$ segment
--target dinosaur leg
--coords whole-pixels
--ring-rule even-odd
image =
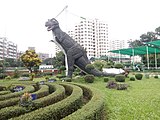
[[[74,61],[75,61],[73,57],[72,52],[67,52],[67,58],[68,66],[68,70],[67,77],[72,78],[73,71],[74,67]]]

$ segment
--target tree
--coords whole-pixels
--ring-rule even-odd
[[[21,59],[25,66],[26,68],[27,66],[27,68],[30,72],[31,74],[33,71],[33,67],[36,67],[40,65],[42,61],[40,60],[42,59],[38,58],[38,56],[34,50],[26,50],[26,51],[23,55],[22,53]]]
[[[61,66],[65,66],[65,56],[61,50],[60,52],[56,53],[56,57],[53,58],[53,67],[56,68],[60,68]]]
[[[159,27],[155,29],[155,32],[157,36],[157,39],[159,35],[160,37],[160,27]]]
[[[134,40],[136,41],[129,42],[129,47],[134,48],[135,47],[142,46],[144,44],[139,40]]]

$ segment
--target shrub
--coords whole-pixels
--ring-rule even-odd
[[[125,76],[123,75],[116,75],[115,78],[116,81],[119,82],[125,82]]]
[[[130,77],[130,81],[135,81],[135,77]]]
[[[135,78],[138,80],[141,80],[143,76],[143,74],[137,73],[139,74],[135,74]]]
[[[117,88],[117,83],[115,81],[111,80],[110,82],[109,80],[106,87],[110,89],[114,89]]]
[[[158,75],[156,75],[153,77],[157,79],[158,77]]]
[[[19,78],[20,77],[20,73],[17,68],[16,70],[15,68],[13,78]]]
[[[128,86],[127,84],[117,84],[117,90],[126,90]]]
[[[49,76],[45,76],[46,81],[50,80],[49,79]]]
[[[6,78],[5,76],[5,80],[11,80],[11,76],[7,76]]]
[[[0,73],[0,79],[5,79],[3,78],[7,77],[7,75],[3,73]]]
[[[94,76],[92,75],[85,75],[84,79],[85,81],[85,82],[89,83],[93,83],[94,81]]]
[[[90,71],[94,69],[94,66],[91,64],[87,64],[85,68]]]
[[[29,77],[29,73],[24,73],[20,76],[23,77]]]
[[[104,82],[108,82],[109,80],[109,78],[108,77],[104,77]]]
[[[114,67],[120,69],[118,68],[123,68],[124,66],[120,63],[118,63],[114,65]]]

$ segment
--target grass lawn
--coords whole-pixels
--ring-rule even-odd
[[[129,81],[127,77],[127,79],[125,83],[127,83],[129,86],[127,90],[120,90],[110,89],[106,88],[106,84],[108,84],[103,81],[103,78],[96,78],[94,82],[95,83],[85,83],[83,79],[81,78],[77,80],[74,80],[74,82],[78,82],[83,83],[96,88],[100,90],[100,91],[104,93],[105,103],[106,116],[105,117],[106,120],[160,120],[160,79],[157,79],[153,78],[147,79],[143,78],[142,80]],[[5,84],[12,83],[18,80],[6,81],[8,80],[0,80],[0,85]],[[42,80],[42,78],[40,79],[34,79],[35,82]]]
[[[96,79],[94,83],[90,84],[89,85],[101,90],[105,95],[105,101],[106,107],[105,105],[106,111],[106,119],[109,120],[160,120],[160,79],[156,79],[152,78],[148,79],[143,78],[142,80],[131,81],[127,80],[126,81],[127,84],[129,85],[128,90],[119,90],[109,89],[105,87],[107,83],[103,82],[103,79]]]

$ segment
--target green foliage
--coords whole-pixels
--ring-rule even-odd
[[[15,69],[14,72],[13,78],[19,78],[20,77],[20,73],[18,69]]]
[[[33,86],[29,85],[22,85],[26,88],[19,92],[16,92],[4,95],[1,95],[0,100],[3,100],[16,97],[21,96],[23,93],[28,92],[33,92],[35,90]],[[13,86],[14,87],[19,84],[15,84],[17,85],[11,85],[11,88]]]
[[[87,99],[89,99],[89,102],[86,104],[80,109],[79,109],[73,113],[62,119],[63,120],[103,120],[104,118],[104,98],[102,92],[98,91],[100,90],[95,89],[92,87],[87,86],[78,84],[75,84],[82,88],[84,92],[83,94],[86,96],[91,96]]]
[[[6,78],[5,76],[5,80],[11,80],[11,76],[7,76]]]
[[[84,78],[85,82],[89,83],[93,83],[94,81],[94,76],[92,75],[85,75]]]
[[[40,58],[38,58],[38,54],[35,54],[37,53],[33,50],[25,50],[27,51],[23,54],[22,55],[21,57],[20,57],[25,66],[25,68],[26,66],[28,70],[32,73],[33,67],[39,66],[41,63],[42,62]]]
[[[139,73],[137,73],[136,75],[135,73],[135,78],[138,80],[142,80],[143,74]]]
[[[33,80],[35,76],[35,73],[31,73],[29,74],[30,80]]]
[[[135,81],[135,77],[130,77],[130,81]]]
[[[96,60],[93,64],[95,68],[101,71],[102,71],[102,69],[104,66],[105,62],[104,61]]]
[[[157,79],[158,77],[158,75],[156,75],[153,77]]]
[[[4,73],[0,73],[0,79],[3,79],[8,76]]]
[[[65,66],[65,56],[63,52],[61,51],[57,53],[56,52],[56,57],[53,58],[53,63],[52,63],[54,68],[60,68],[61,66]]]
[[[72,94],[60,102],[58,102],[54,104],[48,106],[44,108],[41,108],[35,111],[22,115],[21,116],[16,118],[17,120],[21,120],[26,118],[31,120],[36,120],[36,119],[40,120],[49,119],[47,120],[51,119],[55,119],[56,120],[61,119],[66,116],[70,114],[78,109],[79,109],[82,104],[82,99],[83,93],[82,89],[76,86],[70,85],[66,85],[69,86],[65,88],[70,88],[72,92]]]
[[[118,69],[121,68],[123,69],[124,68],[123,64],[119,63],[117,63],[113,66]]]
[[[21,77],[29,77],[31,75],[28,73],[23,73],[22,72]]]
[[[125,82],[125,76],[123,75],[116,75],[115,78],[116,81],[119,82]]]
[[[95,68],[94,67],[92,64],[87,64],[85,68],[86,69],[90,71]]]
[[[104,77],[104,82],[108,82],[109,80],[109,78],[108,77]]]

